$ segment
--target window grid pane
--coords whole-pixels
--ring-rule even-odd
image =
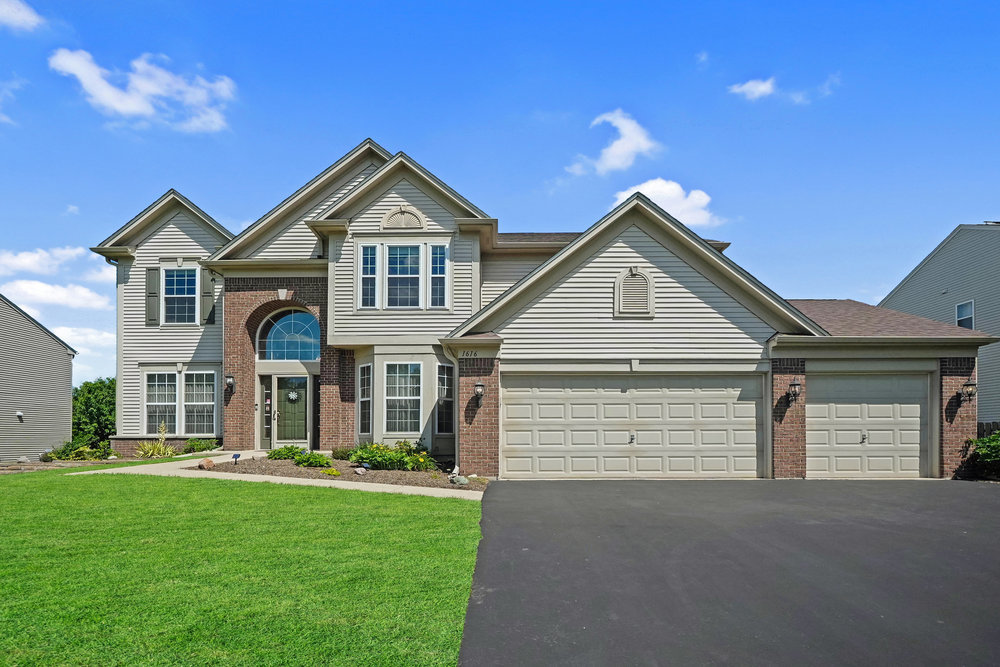
[[[320,329],[318,321],[311,313],[303,311],[295,311],[277,315],[262,329],[261,338],[258,344],[260,358],[268,360],[294,360],[307,361],[319,359],[320,353]]]
[[[436,424],[438,434],[452,434],[454,430],[454,393],[453,389],[454,379],[452,374],[453,366],[438,365],[437,386],[438,396]]]
[[[196,323],[197,270],[193,269],[166,269],[164,273],[164,322],[169,323]]]
[[[420,365],[412,363],[386,364],[386,431],[391,432],[406,432],[411,433],[420,431]]]
[[[146,433],[151,434],[157,434],[161,422],[166,424],[167,433],[176,433],[177,376],[173,373],[147,373],[146,378]]]
[[[388,246],[388,253],[387,306],[391,308],[412,308],[420,306],[419,284],[420,266],[420,246]]]
[[[431,275],[438,276],[444,276],[446,273],[446,246],[431,246]]]
[[[372,431],[372,414],[371,403],[372,381],[372,365],[364,365],[359,368],[359,432],[362,434],[370,434]]]
[[[215,433],[215,374],[211,372],[191,372],[185,373],[184,396],[184,429],[186,434],[204,434]]]

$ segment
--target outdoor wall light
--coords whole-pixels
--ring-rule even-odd
[[[233,391],[235,387],[235,380],[234,376],[230,375],[225,375],[225,385],[228,390]]]
[[[485,393],[485,386],[482,382],[477,382],[474,387],[474,394],[477,401],[477,404],[481,404],[483,397]]]
[[[24,418],[23,412],[21,411],[17,411],[16,410],[15,415],[18,420],[18,421],[23,422]]]
[[[971,380],[969,380],[962,385],[960,398],[963,402],[967,402],[976,396],[978,390],[977,388],[977,384]]]
[[[798,378],[796,376],[789,385],[787,394],[788,394],[790,402],[795,402],[801,393],[802,386]]]

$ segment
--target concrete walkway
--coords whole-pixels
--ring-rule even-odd
[[[457,498],[481,502],[484,492],[432,487],[427,487],[361,482],[349,482],[333,479],[328,480],[284,477],[268,475],[224,473],[209,471],[184,469],[197,465],[202,458],[211,458],[216,464],[232,460],[233,451],[219,455],[213,455],[185,460],[116,468],[69,473],[70,475],[125,474],[254,482],[264,482],[291,485],[345,489],[362,491],[425,496],[443,498]],[[240,451],[242,459],[266,455],[267,451]]]

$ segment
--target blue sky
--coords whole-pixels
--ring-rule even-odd
[[[640,188],[701,234],[733,242],[728,254],[784,297],[849,298],[875,303],[957,224],[1000,218],[1000,139],[996,130],[1000,91],[1000,7],[995,3],[515,3],[428,3],[67,2],[0,0],[0,289],[80,349],[76,379],[114,373],[113,286],[102,260],[86,251],[172,186],[236,232],[369,135],[391,151],[404,150],[499,221],[502,231],[579,231],[596,221],[625,193]]]

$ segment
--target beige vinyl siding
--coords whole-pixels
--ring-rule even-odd
[[[472,315],[472,289],[474,241],[471,237],[454,234],[457,229],[453,215],[435,200],[404,179],[391,187],[382,195],[351,218],[350,233],[343,242],[338,255],[334,255],[334,297],[335,301],[333,330],[336,335],[444,335]],[[427,238],[442,239],[444,234],[453,234],[450,244],[451,278],[450,308],[446,310],[400,310],[356,311],[357,287],[355,248],[357,242],[381,243],[385,239],[375,236],[364,236],[359,239],[356,235],[378,232],[383,215],[388,211],[401,205],[415,206],[425,217]],[[421,231],[405,230],[412,233],[404,238],[422,244]],[[393,237],[394,230],[385,232],[385,237]],[[384,273],[384,266],[379,266],[380,275]]]
[[[122,402],[119,419],[119,435],[144,435],[142,413],[143,384],[140,365],[186,363],[191,362],[221,367],[223,352],[222,300],[223,279],[216,275],[215,290],[215,323],[210,325],[165,325],[150,327],[145,325],[145,276],[147,268],[161,266],[161,258],[205,258],[224,241],[183,211],[175,213],[139,243],[134,261],[124,267],[125,282],[123,286],[120,319],[121,324],[120,377]]]
[[[11,460],[25,455],[35,460],[43,451],[60,446],[71,438],[72,398],[72,362],[70,352],[48,333],[4,301],[0,299],[0,367],[3,371],[0,387],[0,460]],[[23,413],[23,421],[18,420],[15,414],[19,411]]]
[[[690,265],[636,226],[630,226],[613,240],[564,274],[495,330],[504,338],[503,353],[504,359],[640,358],[699,360],[712,359],[759,359],[765,356],[765,341],[775,332],[772,328]],[[655,296],[655,317],[648,319],[615,319],[614,314],[615,281],[629,265],[644,269],[653,277]]]
[[[1000,255],[1000,225],[962,225],[950,239],[893,294],[882,302],[882,306],[955,325],[955,309],[957,304],[969,301],[975,301],[975,329],[1000,337],[1000,273],[997,269],[997,259]],[[980,421],[1000,421],[1000,343],[979,348],[978,369],[978,416]]]
[[[377,169],[373,163],[350,176],[346,182],[340,181],[319,196],[319,198],[307,204],[298,215],[293,215],[287,223],[265,239],[246,256],[253,258],[268,259],[300,259],[316,257],[321,250],[319,241],[313,232],[307,227],[306,222],[314,220],[331,205],[345,196],[370,176]]]
[[[503,257],[486,257],[481,261],[482,283],[482,303],[484,307],[522,278],[540,265],[548,256]]]

